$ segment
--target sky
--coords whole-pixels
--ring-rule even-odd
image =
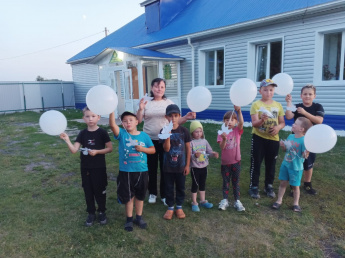
[[[46,79],[56,79],[68,81],[72,81],[72,73],[71,66],[66,61],[94,43],[105,37],[105,26],[110,34],[142,14],[146,11],[139,5],[145,0],[25,0],[0,0],[0,81],[35,81],[38,75]]]

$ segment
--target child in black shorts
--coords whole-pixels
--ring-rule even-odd
[[[125,225],[125,230],[129,231],[133,231],[133,223],[143,229],[147,228],[147,223],[142,219],[143,203],[148,185],[148,179],[147,154],[155,154],[155,148],[149,136],[144,132],[137,131],[138,119],[132,112],[125,112],[121,115],[121,119],[124,129],[117,126],[115,122],[115,117],[114,112],[109,117],[109,124],[114,134],[115,139],[119,140],[119,174],[117,180],[117,187],[118,201],[126,206],[126,213],[127,219]],[[133,221],[133,213],[134,199],[135,197],[136,219]]]

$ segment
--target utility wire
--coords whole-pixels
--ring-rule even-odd
[[[70,44],[75,43],[75,42],[83,40],[87,38],[92,37],[101,33],[104,33],[104,31],[102,31],[97,33],[96,33],[85,37],[80,39],[76,40],[66,43],[62,44],[52,47],[40,50],[33,52],[28,53],[17,56],[10,57],[6,58],[0,58],[0,61],[13,59],[21,57],[38,53],[53,49]]]

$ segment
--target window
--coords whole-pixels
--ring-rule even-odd
[[[280,73],[282,70],[282,44],[281,40],[276,42],[270,42],[262,44],[256,45],[256,81],[261,81],[267,78],[272,78],[276,74]]]
[[[324,34],[323,56],[322,69],[322,81],[331,80],[345,80],[345,75],[344,68],[345,67],[343,55],[344,57],[344,52],[341,54],[343,50],[344,46],[343,40],[344,36],[344,32],[340,32],[336,33]]]
[[[223,86],[224,84],[224,48],[218,48],[220,49],[208,50],[202,50],[200,53],[200,72],[201,70],[200,77],[200,83],[201,85],[212,86]]]

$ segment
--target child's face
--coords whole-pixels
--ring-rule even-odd
[[[299,133],[303,133],[304,132],[304,128],[301,126],[302,122],[301,121],[297,119],[293,125],[292,126],[292,132],[296,133],[295,134]]]
[[[316,96],[313,89],[311,88],[307,88],[303,89],[303,90],[301,94],[301,98],[302,100],[304,105],[311,105]]]
[[[233,118],[230,119],[232,120],[228,119],[224,119],[225,126],[226,125],[228,125],[228,129],[232,129],[236,126],[237,122],[237,119]]]
[[[259,91],[262,96],[262,100],[268,100],[272,99],[274,94],[275,88],[274,86],[268,85],[270,86],[261,87]]]
[[[135,131],[138,124],[138,121],[136,117],[129,115],[128,116],[124,116],[122,122],[122,124],[127,131],[130,132],[131,132]]]
[[[89,110],[88,110],[84,112],[83,119],[88,126],[93,126],[97,125],[98,121],[100,120],[100,116],[96,114]]]
[[[203,130],[201,128],[197,128],[197,129],[193,131],[192,135],[194,139],[200,139],[203,135]]]
[[[169,122],[172,121],[173,125],[176,125],[174,126],[178,125],[178,122],[181,116],[179,116],[181,115],[177,113],[173,113],[169,115],[166,115],[166,117]]]

